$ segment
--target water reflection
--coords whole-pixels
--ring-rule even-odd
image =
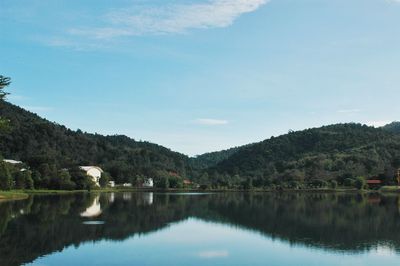
[[[153,196],[154,198],[153,192],[148,192],[150,193],[144,193],[143,196],[144,203],[147,205],[152,205],[153,203]]]
[[[115,199],[115,193],[113,192],[108,194],[109,198],[108,196],[109,203],[113,203]]]
[[[83,212],[80,215],[81,217],[90,218],[96,217],[100,215],[102,213],[100,201],[100,194],[93,199],[93,203]]]
[[[297,249],[289,252],[310,256],[312,250],[320,250],[318,256],[344,256],[354,259],[373,254],[380,257],[397,258],[400,251],[400,200],[397,196],[320,194],[264,194],[260,193],[248,194],[235,193],[217,194],[196,194],[190,195],[178,194],[142,193],[106,193],[102,194],[83,194],[60,196],[36,196],[24,201],[0,203],[0,266],[20,265],[62,250],[54,259],[62,257],[62,261],[68,261],[65,257],[71,252],[99,252],[103,246],[112,251],[135,246],[140,254],[135,259],[143,259],[142,263],[148,261],[140,255],[146,253],[145,246],[151,250],[158,248],[158,257],[185,256],[177,251],[186,250],[186,255],[193,259],[192,265],[203,265],[194,263],[194,258],[201,260],[223,260],[232,265],[241,260],[246,264],[250,261],[255,265],[266,261],[267,249],[276,252],[267,256],[278,258],[277,250]],[[132,265],[122,261],[127,254],[118,257],[110,254],[116,265]],[[246,255],[241,258],[233,258],[242,252],[253,255],[254,259]],[[66,265],[58,261],[48,265]],[[94,265],[89,262],[81,265]],[[189,263],[181,257],[180,261]],[[258,240],[260,247],[255,246]],[[195,250],[188,250],[196,246]]]

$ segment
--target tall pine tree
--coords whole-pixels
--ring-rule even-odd
[[[7,77],[0,75],[0,101],[3,101],[8,93],[7,94],[4,90],[4,88],[11,84],[11,79]],[[8,125],[8,121],[0,117],[0,130],[4,130],[7,126]]]

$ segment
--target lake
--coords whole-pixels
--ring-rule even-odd
[[[0,266],[23,265],[43,266],[50,265],[180,265],[185,266],[196,265],[306,265],[400,265],[400,200],[398,196],[383,195],[292,193],[217,193],[213,194],[189,193],[104,193],[46,196],[33,196],[26,200],[0,203]]]

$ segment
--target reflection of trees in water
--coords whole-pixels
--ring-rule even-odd
[[[320,194],[254,194],[252,195],[242,195],[238,197],[229,197],[217,200],[215,204],[209,207],[219,214],[221,222],[227,222],[250,229],[262,232],[273,238],[283,239],[295,244],[303,244],[316,247],[341,251],[360,252],[377,247],[380,243],[399,250],[400,244],[400,219],[398,208],[398,199],[394,197],[381,197],[379,202],[370,200],[372,196],[354,195]]]
[[[144,234],[166,226],[170,223],[183,219],[184,207],[179,205],[186,200],[175,201],[175,199],[169,200],[169,197],[161,197],[157,204],[149,205],[149,195],[139,194],[131,194],[130,201],[122,194],[102,194],[98,200],[103,212],[94,219],[106,221],[104,225],[94,226],[82,224],[90,218],[79,215],[93,205],[96,199],[96,195],[82,194],[74,195],[39,197],[31,198],[33,205],[27,204],[27,201],[15,202],[7,202],[0,205],[0,225],[3,225],[3,231],[0,235],[0,266],[17,265],[29,262],[39,257],[62,249],[67,246],[72,245],[79,246],[82,242],[105,239],[122,240],[135,234]],[[32,207],[26,211],[24,215],[20,214],[21,204]]]
[[[25,201],[7,202],[0,204],[0,266],[19,265],[71,245],[79,246],[83,242],[103,239],[122,240],[136,234],[144,234],[163,228],[171,223],[194,217],[210,221],[225,223],[261,232],[268,236],[286,240],[292,243],[299,243],[322,248],[354,252],[372,248],[383,243],[396,248],[400,247],[400,220],[398,198],[373,196],[325,194],[250,194],[230,193],[194,196],[140,193],[127,195],[122,193],[100,194],[83,194],[60,196],[33,197]],[[94,219],[104,221],[105,225],[89,226],[82,223],[91,217],[81,217],[82,213],[92,206],[101,206],[101,213]]]

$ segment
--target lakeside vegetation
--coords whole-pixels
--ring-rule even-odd
[[[25,199],[29,197],[30,196],[26,193],[19,191],[0,191],[0,201],[5,200],[16,200]]]
[[[8,78],[0,75],[0,190],[95,190],[95,183],[77,166],[82,165],[95,165],[101,167],[105,172],[100,180],[101,187],[106,189],[109,179],[118,184],[129,183],[134,186],[140,186],[146,178],[153,178],[156,189],[190,189],[199,187],[204,190],[288,190],[297,189],[306,190],[321,189],[354,188],[359,190],[368,189],[366,179],[378,179],[382,186],[397,186],[396,174],[400,166],[400,123],[393,123],[381,128],[374,128],[359,124],[340,124],[294,132],[255,143],[218,152],[208,153],[192,158],[152,143],[134,140],[122,135],[105,136],[70,130],[64,126],[46,120],[32,113],[5,101],[6,92],[4,90],[12,81]],[[18,166],[3,162],[3,158],[23,161],[23,164]],[[188,184],[185,179],[193,183]]]
[[[303,188],[313,188],[329,187],[334,188],[338,186],[355,187],[361,189],[365,187],[365,181],[372,178],[380,180],[383,185],[396,185],[397,170],[400,166],[400,134],[389,131],[384,128],[375,128],[357,124],[339,124],[295,132],[293,132],[242,148],[228,158],[206,169],[206,178],[210,177],[215,183],[230,186],[232,182],[241,183],[244,179],[247,183],[242,185],[249,187]]]

